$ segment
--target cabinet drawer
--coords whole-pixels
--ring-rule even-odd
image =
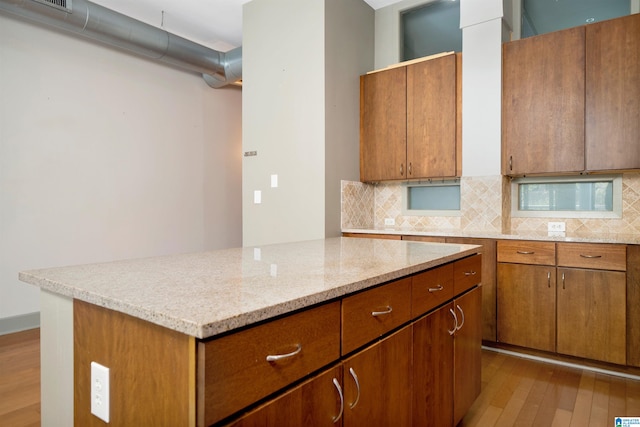
[[[454,270],[453,274],[454,280],[454,294],[458,295],[473,287],[481,282],[482,258],[480,254],[477,254],[470,257],[457,261],[453,264]]]
[[[198,342],[197,357],[197,411],[198,425],[209,425],[224,418],[300,378],[338,359],[340,355],[340,302],[335,302],[313,308],[216,339]],[[268,356],[285,356],[280,359],[268,360]]]
[[[557,248],[558,266],[609,270],[626,271],[626,245],[602,244],[576,243],[559,243]]]
[[[394,282],[347,297],[342,300],[342,355],[346,354],[375,339],[398,326],[410,320],[411,316],[411,278],[404,278]]]
[[[454,269],[453,264],[449,264],[414,275],[412,279],[412,317],[417,317],[427,312],[445,302],[452,299],[454,295],[454,285],[453,287]]]
[[[497,243],[497,262],[529,264],[548,265],[555,265],[555,242],[525,241],[517,241],[519,240],[507,241],[502,240]]]

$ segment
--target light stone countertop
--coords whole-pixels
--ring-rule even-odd
[[[566,236],[549,236],[545,233],[508,234],[483,232],[481,231],[474,232],[450,230],[439,229],[377,228],[368,229],[364,228],[343,228],[342,233],[373,234],[406,235],[419,236],[448,237],[481,238],[504,240],[537,240],[544,241],[567,242],[601,243],[624,244],[640,244],[640,234],[592,233],[567,233]]]
[[[318,240],[160,257],[26,271],[19,273],[20,280],[57,294],[87,302],[127,314],[199,338],[206,338],[332,299],[473,254],[479,246],[470,245],[427,243],[391,240],[352,238],[330,238]]]

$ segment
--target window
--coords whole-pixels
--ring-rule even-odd
[[[512,180],[512,217],[549,217],[572,218],[620,218],[622,205],[622,176],[591,176],[589,177],[533,178],[521,178]]]
[[[418,8],[412,9],[401,14],[402,42],[402,61],[405,61],[438,53],[453,51],[462,52],[462,31],[460,27],[460,1],[438,0],[428,3]]]
[[[460,205],[460,182],[457,180],[449,181],[443,180],[436,183],[432,182],[426,183],[412,183],[406,184],[403,203],[403,215],[436,216],[461,216]]]

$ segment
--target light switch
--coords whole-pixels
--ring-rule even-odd
[[[255,190],[254,193],[254,204],[260,204],[261,202],[261,191],[259,190]]]

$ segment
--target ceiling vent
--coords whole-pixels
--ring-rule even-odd
[[[47,5],[63,11],[71,13],[72,11],[72,0],[33,0],[39,3]]]

